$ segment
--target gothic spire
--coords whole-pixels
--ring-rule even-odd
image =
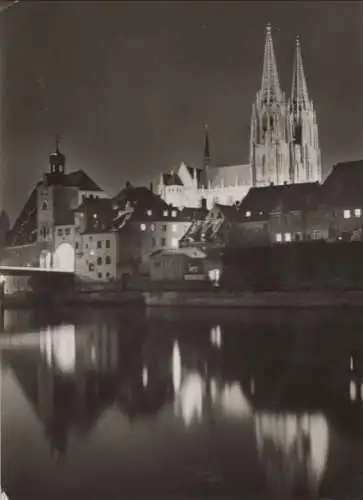
[[[301,108],[302,109],[306,108],[309,102],[306,79],[305,77],[302,58],[301,51],[300,41],[297,35],[296,40],[295,58],[293,72],[293,76],[291,94],[291,102],[295,109],[295,111]]]
[[[210,152],[209,133],[208,126],[206,123],[205,127],[205,131],[204,150],[204,168],[209,166],[210,165],[211,155],[210,157]]]
[[[266,102],[276,101],[280,102],[282,99],[282,95],[280,87],[275,56],[271,32],[271,26],[269,23],[266,28],[266,35],[264,53],[263,70],[261,86],[261,95],[262,99],[268,101]]]

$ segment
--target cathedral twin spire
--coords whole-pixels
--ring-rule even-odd
[[[266,36],[264,52],[264,57],[262,78],[261,87],[261,98],[267,103],[274,101],[281,102],[282,94],[279,82],[276,61],[273,44],[270,24],[268,24],[266,30]]]
[[[268,22],[266,29],[266,35],[264,52],[263,69],[260,94],[264,102],[269,103],[274,102],[281,102],[283,99],[283,94],[280,87],[275,54],[273,44],[271,26]],[[309,101],[306,80],[304,71],[299,37],[297,35],[296,41],[294,65],[291,92],[291,102],[299,106],[306,107]]]
[[[253,181],[255,186],[274,184],[321,181],[320,153],[316,117],[312,102],[309,98],[302,59],[300,41],[297,36],[296,43],[290,98],[286,101],[280,86],[270,24],[267,24],[266,31],[261,87],[256,96],[256,101],[253,105],[251,123],[250,157]]]

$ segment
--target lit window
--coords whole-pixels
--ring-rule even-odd
[[[152,230],[150,231],[155,231],[155,224],[151,224],[150,229]]]
[[[312,230],[312,239],[315,240],[319,240],[321,237],[320,232],[318,230],[314,230],[313,232]]]
[[[276,236],[276,240],[277,242],[281,242],[282,240],[282,235],[281,233],[277,233]]]
[[[146,225],[145,224],[141,224],[140,227],[141,231],[145,231],[146,229]]]
[[[351,217],[351,211],[349,210],[344,210],[343,215],[344,218],[347,219]]]
[[[97,219],[97,215],[95,212],[93,215],[94,220],[95,219]]]
[[[291,242],[292,238],[291,237],[291,233],[285,233],[285,241],[287,242]]]
[[[172,232],[177,232],[177,224],[172,224]]]
[[[163,214],[164,216],[168,216],[168,211],[166,210],[164,210]]]
[[[245,215],[247,216],[245,217],[250,217],[251,216],[251,212],[250,211],[246,211]]]
[[[355,217],[361,217],[361,209],[359,208],[357,209],[355,209],[354,212]]]
[[[171,241],[172,248],[178,248],[178,239],[176,238],[172,238]]]
[[[147,210],[147,215],[150,216],[152,215],[152,210]]]
[[[175,210],[173,210],[171,214],[173,216],[171,217],[176,217],[177,215],[177,211]]]

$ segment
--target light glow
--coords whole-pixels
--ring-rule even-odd
[[[68,270],[74,272],[75,268],[75,251],[73,247],[70,243],[64,243],[60,244],[56,251],[54,255],[55,264],[55,268],[63,270]]]
[[[47,268],[47,269],[39,267],[33,267],[29,266],[25,267],[13,266],[0,266],[0,272],[5,271],[7,271],[12,272],[10,271],[18,272],[23,270],[24,274],[28,274],[28,271],[42,272],[42,273],[46,272],[61,273],[73,273],[74,271],[75,270],[67,269]]]

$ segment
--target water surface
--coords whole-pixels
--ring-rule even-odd
[[[62,311],[56,314],[25,311],[5,313],[1,342],[2,424],[2,483],[10,499],[119,498],[234,498],[242,499],[347,498],[363,493],[363,311],[248,311],[194,310],[115,311],[109,308],[103,310]]]

